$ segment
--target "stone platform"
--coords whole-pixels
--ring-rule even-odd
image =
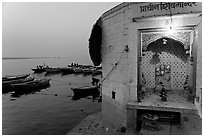
[[[134,129],[127,129],[126,132],[122,132],[121,130],[117,129],[115,129],[107,124],[105,124],[102,120],[101,112],[99,112],[88,116],[78,125],[69,132],[68,135],[139,135],[137,134],[144,135],[201,135],[202,133],[202,119],[197,115],[191,114],[184,116],[183,123],[185,125],[184,127],[181,125],[169,123],[160,123],[159,126],[161,127],[159,131],[154,131],[144,128],[143,128],[138,132]]]

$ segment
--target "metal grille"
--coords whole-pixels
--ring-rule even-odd
[[[152,43],[148,46],[147,51],[143,52],[143,54],[141,62],[141,72],[143,73],[146,80],[146,86],[150,88],[154,88],[155,86],[155,69],[156,65],[160,64],[171,65],[171,88],[174,89],[182,89],[186,76],[188,72],[188,54],[187,56],[183,47],[180,43],[176,42],[175,41],[170,39],[165,39],[168,40],[164,43],[163,44],[163,39],[160,39]]]

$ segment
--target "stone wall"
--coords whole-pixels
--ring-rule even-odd
[[[115,128],[119,128],[125,125],[130,125],[135,126],[136,120],[136,110],[131,110],[126,108],[126,105],[130,102],[136,102],[137,98],[138,70],[138,62],[140,54],[141,48],[141,33],[147,30],[152,31],[164,29],[168,29],[173,20],[173,27],[178,26],[183,29],[187,26],[195,26],[199,24],[201,17],[199,19],[198,14],[182,15],[176,15],[171,18],[165,15],[163,16],[153,17],[149,15],[145,18],[137,17],[138,7],[137,3],[132,4],[128,3],[129,4],[121,4],[112,10],[109,11],[102,15],[102,66],[103,72],[102,93],[103,97],[102,104],[102,111],[103,119],[109,121]],[[202,101],[201,97],[202,79],[201,75],[202,73],[202,54],[201,47],[202,43],[201,28],[200,24],[196,29],[197,38],[195,38],[195,44],[193,45],[196,49],[197,58],[196,85],[196,95],[200,97],[196,101],[196,106],[201,110]],[[184,13],[188,12],[184,9]],[[146,3],[142,3],[143,5]]]
[[[198,112],[201,118],[202,118],[202,26],[200,23],[195,29],[194,37],[196,42],[197,50],[197,58],[196,65],[197,63],[196,78],[196,94],[195,103],[198,109]],[[200,21],[202,21],[201,18],[200,16]]]
[[[130,19],[129,18],[129,10],[128,6],[119,9],[113,13],[109,15],[102,18],[102,59],[103,77],[104,79],[102,85],[102,93],[103,97],[102,106],[102,112],[103,118],[111,122],[115,128],[119,128],[125,125],[126,121],[126,105],[129,99],[129,72],[129,52],[124,50],[127,44],[128,46],[128,35]]]

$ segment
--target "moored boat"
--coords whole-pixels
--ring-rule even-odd
[[[102,67],[96,67],[96,70],[102,70]]]
[[[66,68],[61,68],[62,73],[65,74],[73,74],[74,73],[74,69],[70,67],[64,67]]]
[[[102,71],[98,70],[94,70],[93,72],[92,70],[92,75],[94,76],[103,74],[102,73]]]
[[[27,77],[31,74],[23,74],[19,75],[9,75],[11,76],[8,75],[4,77],[2,77],[2,83],[4,81],[8,81],[22,79]]]
[[[50,79],[40,79],[36,80],[28,82],[15,84],[11,84],[12,87],[15,92],[15,93],[19,93],[27,91],[32,91],[41,89],[45,88],[49,86],[49,83]]]
[[[92,70],[90,69],[84,69],[82,70],[84,75],[87,75],[92,74]]]
[[[83,73],[83,70],[80,68],[74,68],[74,73]]]
[[[11,91],[13,89],[11,85],[11,84],[15,84],[29,82],[34,80],[36,78],[32,77],[26,77],[28,78],[17,79],[17,80],[3,81],[2,84],[2,92],[5,93]]]
[[[97,85],[92,85],[94,86],[87,86],[75,88],[70,88],[72,89],[74,94],[73,99],[78,99],[83,97],[92,96],[90,95],[95,96],[96,96],[100,94],[100,93],[99,89]]]
[[[50,74],[61,73],[61,71],[62,73],[61,68],[47,68],[45,69],[46,73],[45,72],[46,75]]]
[[[35,72],[33,73],[40,73],[45,72],[45,69],[43,68],[33,68],[31,69]]]
[[[45,72],[47,68],[49,68],[48,64],[47,67],[44,63],[44,65],[39,65],[35,67],[37,68],[32,68],[32,71],[34,71],[34,73],[40,73]]]

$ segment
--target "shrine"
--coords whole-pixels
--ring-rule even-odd
[[[185,122],[185,117],[198,116],[202,119],[202,3],[198,2],[156,2],[154,3],[139,2],[135,3],[122,3],[106,12],[98,19],[92,30],[92,34],[89,40],[90,45],[89,47],[90,55],[94,64],[97,65],[101,64],[103,72],[102,87],[102,113],[103,119],[109,121],[115,128],[119,128],[123,127],[136,129],[140,128],[140,134],[149,134],[142,129],[149,124],[144,119],[153,120],[149,125],[152,127],[151,123],[158,121],[174,122],[179,123],[180,126],[187,131],[191,123]],[[195,130],[195,134],[200,134],[200,132],[196,132],[198,129]]]

